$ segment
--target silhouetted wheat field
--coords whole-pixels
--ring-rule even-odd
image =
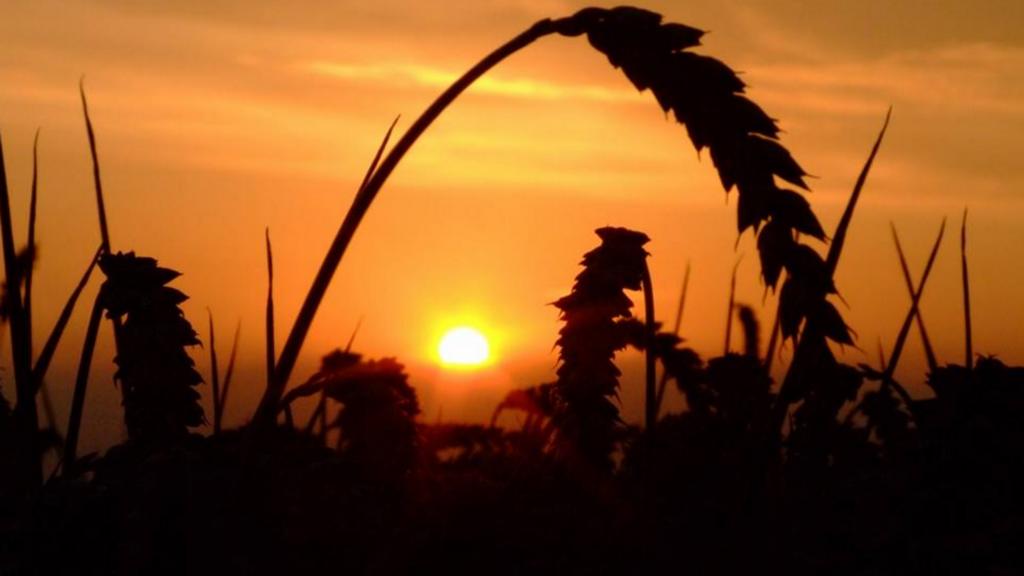
[[[806,173],[780,141],[776,121],[745,95],[745,85],[729,66],[693,51],[704,33],[640,8],[587,8],[569,17],[538,22],[479,62],[439,97],[389,148],[394,125],[387,131],[279,352],[275,334],[273,251],[267,232],[266,375],[262,400],[243,427],[224,427],[224,407],[231,401],[238,340],[225,349],[210,315],[204,344],[180,307],[188,297],[171,285],[179,273],[110,243],[95,136],[83,88],[81,96],[92,154],[101,243],[45,341],[31,330],[37,187],[33,177],[27,238],[20,250],[12,229],[11,201],[0,155],[0,228],[6,277],[0,317],[10,327],[11,359],[0,402],[0,562],[1,574],[567,573],[1001,574],[1024,573],[1024,370],[972,350],[966,212],[960,227],[965,356],[950,364],[935,356],[918,306],[944,236],[944,222],[919,280],[912,277],[894,228],[893,236],[912,303],[892,348],[881,352],[878,365],[850,365],[838,360],[833,347],[856,344],[840,311],[834,279],[851,221],[888,126],[888,115],[834,231],[826,231],[804,195]],[[554,340],[560,360],[550,381],[510,392],[495,409],[491,424],[426,423],[400,358],[365,358],[349,345],[325,354],[315,374],[292,374],[317,310],[363,217],[398,163],[430,125],[467,87],[508,56],[549,35],[581,36],[682,126],[696,150],[708,154],[726,192],[735,191],[738,232],[755,235],[763,285],[779,295],[775,316],[763,319],[730,297],[723,356],[703,358],[679,335],[685,285],[672,331],[655,308],[644,232],[603,226],[567,294],[555,302],[563,325]],[[96,334],[110,324],[127,440],[98,455],[78,453]],[[47,370],[60,343],[82,346],[68,423],[56,422],[47,389]],[[638,427],[620,418],[617,354],[630,347],[644,353],[644,419]],[[926,352],[932,398],[913,398],[893,376],[910,337],[920,338]],[[95,275],[103,278],[83,337],[63,338],[79,296]],[[772,364],[784,344],[794,351],[780,381],[772,379]],[[680,412],[661,406],[670,385],[686,399]],[[209,353],[211,373],[200,375],[190,354]],[[504,412],[517,412],[522,426],[501,429],[496,423]],[[734,323],[744,352],[731,352]],[[58,465],[44,471],[43,458],[52,450]],[[207,421],[213,426],[207,437],[193,431]]]

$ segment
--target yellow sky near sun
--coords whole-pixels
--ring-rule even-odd
[[[402,131],[448,82],[486,53],[539,18],[572,13],[583,4],[556,0],[457,1],[434,6],[405,2],[180,2],[157,5],[114,0],[76,2],[38,1],[0,6],[0,126],[17,213],[26,213],[32,132],[41,126],[40,260],[37,279],[37,333],[46,331],[98,242],[87,150],[76,91],[79,75],[85,76],[98,135],[114,246],[152,256],[185,274],[175,284],[191,296],[185,312],[205,339],[206,309],[214,310],[222,349],[236,321],[242,320],[242,383],[232,417],[241,419],[260,392],[264,279],[263,229],[268,225],[274,242],[279,343],[381,137],[397,113]],[[694,266],[683,334],[705,355],[721,353],[729,270],[742,254],[738,300],[761,305],[755,246],[749,234],[736,243],[734,203],[727,204],[710,162],[698,160],[683,131],[580,39],[548,38],[510,59],[458,101],[411,151],[372,208],[344,261],[306,346],[298,377],[363,321],[355,348],[371,356],[395,355],[408,364],[429,416],[442,404],[446,418],[482,417],[506,388],[552,378],[558,315],[548,303],[570,290],[580,256],[598,241],[592,230],[603,225],[628,226],[649,234],[658,310],[671,315],[687,260]],[[827,229],[832,229],[889,104],[894,105],[894,120],[854,222],[837,280],[862,351],[847,351],[850,361],[873,361],[878,338],[889,347],[909,304],[889,235],[889,221],[898,225],[916,276],[943,216],[955,223],[964,206],[971,206],[971,262],[977,350],[1024,363],[1024,304],[1017,298],[1024,281],[1024,165],[1018,160],[1024,146],[1024,9],[1019,2],[858,2],[762,2],[644,2],[673,20],[710,30],[702,50],[743,72],[753,98],[782,123],[784,143],[814,178],[810,199]],[[493,335],[500,358],[488,377],[444,386],[432,359],[438,328],[468,317]],[[942,359],[962,362],[956,234],[949,234],[924,297],[925,317]],[[88,410],[110,435],[120,430],[106,342],[99,354]],[[84,320],[80,309],[53,375],[55,389],[68,389]],[[922,380],[917,341],[910,345],[901,376],[914,387]],[[627,414],[639,413],[630,387],[622,392]],[[205,349],[195,357],[205,372]]]

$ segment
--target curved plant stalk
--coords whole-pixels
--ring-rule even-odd
[[[824,241],[824,232],[806,200],[798,192],[777,187],[776,179],[806,190],[805,173],[778,140],[779,128],[767,114],[744,95],[745,85],[736,73],[718,60],[685,51],[698,45],[703,32],[680,24],[664,23],[660,14],[632,7],[586,8],[567,18],[541,20],[480,61],[438,97],[399,140],[358,193],[327,252],[279,356],[273,377],[254,418],[254,425],[271,424],[297,358],[325,292],[355,232],[375,197],[402,157],[443,110],[474,81],[504,59],[545,35],[586,36],[592,46],[604,54],[615,68],[620,68],[639,91],[650,90],[664,111],[671,112],[684,127],[698,152],[707,147],[725,190],[738,189],[738,227],[741,232],[752,227],[757,233],[765,283],[775,287],[781,271],[803,270],[803,275],[791,275],[787,283],[805,291],[822,282],[823,261],[812,249],[795,241],[796,231]],[[785,313],[802,319],[809,311],[795,306]],[[828,338],[848,338],[846,331],[837,329]]]
[[[326,289],[354,232],[362,218],[362,214],[355,216],[353,212],[359,204],[371,178],[375,173],[387,144],[400,117],[398,115],[390,126],[381,142],[358,190],[341,228],[325,258],[290,333],[281,357],[275,365],[273,355],[268,359],[268,366],[272,369],[268,371],[267,386],[253,421],[261,425],[271,423],[276,416],[276,408],[282,397],[291,371]],[[347,223],[351,228],[348,238],[338,250],[337,258],[330,261],[340,236]],[[286,363],[288,371],[279,383],[276,369],[282,362]],[[370,198],[363,209],[363,215],[373,198]],[[269,229],[268,232],[268,260],[269,258]],[[349,225],[350,218],[356,219]],[[291,349],[288,343],[293,343]]]

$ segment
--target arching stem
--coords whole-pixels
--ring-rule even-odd
[[[285,388],[316,313],[334,274],[354,234],[374,199],[396,166],[416,141],[442,112],[467,88],[476,80],[507,57],[542,37],[558,31],[556,22],[545,18],[493,52],[476,64],[436,99],[410,127],[381,162],[378,168],[358,192],[327,253],[304,301],[275,366],[274,378],[263,397],[254,418],[254,424],[261,425],[272,424]]]

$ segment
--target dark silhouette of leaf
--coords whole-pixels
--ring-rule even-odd
[[[850,330],[835,307],[829,301],[821,301],[815,313],[825,336],[834,341],[841,344],[852,345],[854,344],[850,334]]]
[[[762,276],[766,286],[771,287],[773,291],[778,283],[785,262],[791,258],[791,254],[796,247],[796,243],[793,237],[792,229],[781,222],[774,220],[765,225],[758,236],[758,250],[761,263]]]
[[[818,220],[811,209],[807,199],[794,191],[781,189],[770,197],[772,217],[773,222],[779,222],[798,232],[821,240],[825,240],[825,233]]]

